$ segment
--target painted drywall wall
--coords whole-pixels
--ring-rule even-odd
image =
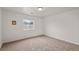
[[[17,40],[26,38],[34,36],[41,35],[43,34],[42,25],[42,21],[39,17],[35,17],[22,14],[10,11],[6,10],[3,10],[2,13],[2,19],[3,19],[2,23],[3,27],[2,25],[3,30],[2,28],[3,32],[2,35],[3,41],[2,39],[3,43]],[[32,30],[24,30],[25,26],[24,28],[23,20],[25,19],[28,19],[36,21],[35,22],[35,28]],[[11,22],[12,24],[12,20],[16,20],[16,25],[12,25]]]
[[[2,24],[1,21],[2,23],[1,14],[1,7],[0,9],[0,47],[1,49],[2,41],[1,43],[2,37],[2,31],[1,28],[2,30],[1,26],[2,28]]]
[[[66,41],[77,44],[79,45],[79,9],[75,9],[75,10],[68,11],[54,16],[53,15],[46,18],[45,19],[45,34],[51,37],[52,37],[62,40]]]

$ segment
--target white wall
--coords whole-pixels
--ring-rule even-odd
[[[5,10],[2,11],[3,27],[3,34],[2,37],[3,35],[3,40],[2,40],[4,44],[4,42],[8,42],[17,40],[30,37],[39,35],[43,34],[42,25],[42,20],[38,17],[34,17],[26,15],[13,12]],[[33,30],[24,30],[23,19],[30,19],[35,21],[35,29]],[[15,27],[15,25],[11,25],[11,21],[14,20],[16,20],[17,23]]]
[[[74,10],[62,13],[54,16],[50,16],[46,18],[45,19],[45,29],[46,33],[45,34],[51,37],[57,38],[58,39],[63,40],[74,43],[79,45],[79,9],[75,10]]]
[[[1,17],[1,7],[0,10],[0,47],[1,49],[2,41],[1,43],[2,37],[2,33],[1,26],[2,28],[1,20],[2,22]]]
[[[79,8],[78,10],[74,10],[66,12],[53,16],[54,15],[45,18],[45,19],[37,17],[36,17],[25,15],[18,13],[13,12],[5,10],[2,10],[2,29],[3,27],[2,31],[3,29],[2,37],[3,41],[2,39],[3,43],[6,42],[8,42],[17,40],[30,37],[39,35],[44,34],[49,35],[47,36],[53,37],[58,39],[63,40],[77,44],[79,44]],[[23,25],[23,19],[30,19],[35,20],[35,25],[36,23],[35,30],[30,30],[26,31],[28,30],[25,31]],[[17,22],[17,25],[15,26],[11,25],[11,21],[14,20],[18,21]],[[45,25],[44,23],[45,21]]]

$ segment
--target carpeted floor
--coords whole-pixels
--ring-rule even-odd
[[[27,39],[17,41],[9,43],[3,44],[3,46],[0,50],[1,51],[79,51],[79,46],[74,44],[63,41],[51,38],[50,38],[46,36],[42,36],[38,37]]]

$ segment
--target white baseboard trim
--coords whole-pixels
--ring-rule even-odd
[[[43,34],[39,34],[41,35],[37,35],[24,38],[14,40],[8,41],[3,42],[3,44],[12,42],[16,41],[25,40],[23,39],[28,39],[36,37],[43,36]]]
[[[68,40],[64,40],[59,38],[53,37],[49,35],[41,34],[42,35],[30,36],[32,37],[22,38],[24,39],[28,39],[41,36],[46,36],[50,38],[52,38],[63,41],[73,44],[79,45],[79,43],[77,42],[70,41]],[[7,43],[15,41],[21,40],[23,39],[19,39],[15,40],[6,42],[3,42],[3,43]],[[0,45],[0,49],[2,47],[2,42]]]
[[[44,35],[50,37],[50,38],[54,38],[58,40],[64,41],[72,44],[79,45],[79,43],[78,42],[68,41],[70,40],[65,40],[58,38],[47,35]]]

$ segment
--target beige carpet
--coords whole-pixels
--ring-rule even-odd
[[[0,50],[3,51],[74,51],[75,49],[75,51],[79,50],[79,46],[74,44],[69,43],[64,41],[59,40],[50,38],[45,36],[42,36],[38,37],[27,39],[22,40],[14,42],[4,44],[2,48]]]

